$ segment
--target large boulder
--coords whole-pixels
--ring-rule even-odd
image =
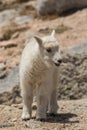
[[[64,12],[65,11],[69,10],[70,9],[76,8],[77,9],[85,7],[87,7],[87,0],[38,0],[38,13],[41,15],[51,14],[56,13],[60,14]]]

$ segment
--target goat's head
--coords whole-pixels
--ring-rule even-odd
[[[44,38],[41,38],[37,36],[33,37],[37,40],[37,42],[40,48],[41,54],[44,60],[49,63],[52,64],[56,64],[54,65],[59,66],[61,64],[62,60],[61,54],[60,50],[59,43],[55,37],[55,31],[53,30],[51,34],[51,35],[43,37]]]

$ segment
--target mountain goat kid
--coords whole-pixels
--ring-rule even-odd
[[[23,100],[23,108],[22,119],[25,120],[30,119],[32,115],[32,106],[34,90],[36,92],[37,104],[36,119],[41,121],[46,119],[46,113],[56,114],[57,112],[57,107],[58,109],[57,102],[56,90],[57,86],[57,75],[58,67],[61,63],[62,61],[60,53],[59,44],[57,41],[57,39],[55,37],[55,32],[53,29],[53,31],[51,34],[51,35],[41,38],[37,36],[35,36],[32,38],[31,39],[24,49],[24,52],[23,50],[20,66],[20,81],[21,93]]]

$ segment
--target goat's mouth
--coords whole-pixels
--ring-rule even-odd
[[[55,63],[54,62],[55,66],[60,66],[60,63]]]
[[[55,66],[60,66],[62,62],[62,60],[59,60],[53,64],[57,65]]]

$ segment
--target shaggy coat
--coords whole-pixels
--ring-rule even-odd
[[[34,95],[34,91],[36,92],[37,102],[37,106],[36,119],[37,119],[41,120],[46,118],[46,114],[47,112],[55,114],[57,113],[57,98],[56,94],[57,80],[57,73],[59,66],[61,62],[60,50],[59,49],[59,44],[54,36],[55,34],[54,30],[50,36],[46,36],[42,38],[35,36],[29,41],[23,51],[20,66],[20,81],[21,93],[23,100],[23,110],[22,119],[30,119],[32,115],[32,104]]]

